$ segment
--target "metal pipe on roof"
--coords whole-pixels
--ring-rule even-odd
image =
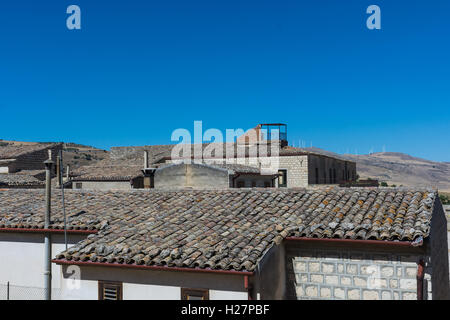
[[[45,233],[44,256],[44,278],[45,300],[51,300],[51,280],[52,276],[51,271],[51,251],[52,247],[51,234],[47,232]],[[46,174],[46,191],[45,189],[46,205],[45,218],[44,229],[49,229],[51,221],[51,172],[53,164],[51,150],[48,151],[49,159],[44,162],[45,166]]]
[[[148,158],[148,151],[146,150],[144,150],[144,169],[148,168],[149,167]]]

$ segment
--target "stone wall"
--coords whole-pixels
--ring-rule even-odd
[[[300,156],[289,156],[267,157],[232,158],[207,160],[212,163],[219,163],[238,164],[251,166],[259,168],[259,162],[263,167],[261,171],[264,175],[264,167],[268,172],[277,173],[278,170],[287,170],[287,188],[300,187],[307,187],[308,183],[308,174],[307,155],[302,155]],[[275,187],[278,187],[278,181],[275,179]]]
[[[308,187],[308,156],[303,155],[301,156],[283,156],[279,157],[279,169],[287,169],[287,188],[300,187]],[[278,186],[278,180],[275,185]]]
[[[52,159],[56,164],[56,157],[59,153],[62,148],[62,144],[55,144],[54,146],[31,152],[18,156],[15,161],[12,162],[8,165],[9,169],[9,173],[13,173],[22,170],[44,170],[45,168],[44,161],[48,159],[48,149],[52,150]],[[54,170],[57,166],[53,166]]]
[[[378,251],[369,251],[346,249],[328,249],[324,248],[318,249],[303,249],[289,250],[287,254],[287,271],[291,289],[290,298],[303,299],[327,299],[336,300],[340,299],[351,300],[417,300],[417,262],[424,257],[420,254],[388,252],[382,250]]]
[[[343,181],[351,181],[356,180],[356,163],[329,157],[318,155],[308,155],[308,169],[309,175],[308,184],[337,184]]]
[[[219,168],[214,168],[199,164],[173,164],[166,167],[156,170],[154,177],[154,182],[155,188],[181,188],[185,187],[200,188],[229,188],[229,179],[228,170]]]

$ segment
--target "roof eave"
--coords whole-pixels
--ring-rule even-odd
[[[245,271],[229,270],[223,270],[204,268],[206,269],[198,268],[172,267],[168,266],[158,266],[154,265],[150,266],[146,265],[128,264],[112,263],[99,262],[85,261],[77,261],[62,259],[52,259],[52,262],[59,265],[69,265],[88,266],[111,267],[121,268],[140,269],[152,270],[161,271],[176,271],[187,272],[210,273],[237,275],[250,276],[254,275],[254,272]]]

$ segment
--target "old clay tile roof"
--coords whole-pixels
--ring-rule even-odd
[[[33,152],[45,149],[52,147],[56,145],[55,143],[38,143],[34,144],[27,144],[21,145],[11,144],[4,146],[0,146],[0,159],[14,159],[22,155]]]
[[[27,187],[36,186],[43,187],[45,184],[45,171],[41,170],[23,170],[18,172],[12,173],[0,173],[0,187]]]
[[[141,190],[104,192],[66,191],[66,211],[69,216],[69,229],[93,229],[100,230],[97,234],[91,235],[71,248],[57,255],[57,259],[61,260],[140,265],[172,266],[191,268],[205,268],[240,271],[253,271],[267,250],[289,236],[390,240],[409,241],[429,235],[432,209],[437,193],[431,190],[412,190],[396,188],[332,188],[328,189],[248,189],[160,191],[156,190]],[[43,191],[19,191],[0,191],[0,228],[30,228],[43,226],[45,204]],[[55,190],[53,200],[52,215],[53,221],[52,228],[63,229],[60,196]]]
[[[132,179],[142,175],[141,171],[143,167],[138,165],[131,165],[117,164],[105,163],[101,162],[101,163],[95,165],[89,166],[83,166],[76,169],[72,171],[71,176],[73,181],[128,181]]]
[[[114,160],[118,160],[129,165],[138,165],[143,163],[143,152],[144,150],[148,151],[149,161],[150,164],[155,164],[171,158],[172,154],[172,149],[180,144],[173,144],[171,145],[155,145],[128,147],[112,147],[110,157]],[[220,156],[216,155],[216,149],[212,150],[211,157],[204,155],[204,159],[220,159],[228,157],[227,154],[227,148],[231,148],[233,150],[231,158],[237,157],[237,147],[241,150],[245,150],[243,154],[245,157],[249,157],[249,150],[248,146],[229,142],[225,143],[205,143],[201,144],[201,148],[203,151],[207,148],[211,148],[215,145],[219,150],[222,149],[222,155]],[[323,150],[317,149],[312,150],[307,148],[302,148],[289,146],[285,146],[278,149],[279,156],[315,155],[336,159],[348,162],[353,162],[338,155],[327,153]],[[191,157],[194,157],[194,147],[200,144],[188,144],[187,148],[191,147]],[[267,146],[267,155],[270,155],[272,150],[270,144]],[[184,157],[175,156],[175,159],[181,159]]]

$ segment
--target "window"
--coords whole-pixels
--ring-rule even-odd
[[[279,173],[278,180],[278,187],[287,187],[287,170],[283,170],[285,169],[281,170],[278,170],[278,175]]]
[[[120,282],[115,282],[99,281],[99,300],[122,300],[122,283]]]
[[[237,188],[241,188],[245,187],[245,181],[239,180],[241,181],[237,181]]]
[[[264,183],[264,187],[267,188],[273,187],[272,186],[270,181],[265,181]]]
[[[76,184],[75,182],[75,189],[82,189],[82,183],[81,182],[77,182]]]
[[[181,299],[184,300],[209,300],[209,290],[205,289],[197,289],[181,288]]]
[[[315,178],[316,184],[319,184],[319,172],[318,168],[315,168]]]

